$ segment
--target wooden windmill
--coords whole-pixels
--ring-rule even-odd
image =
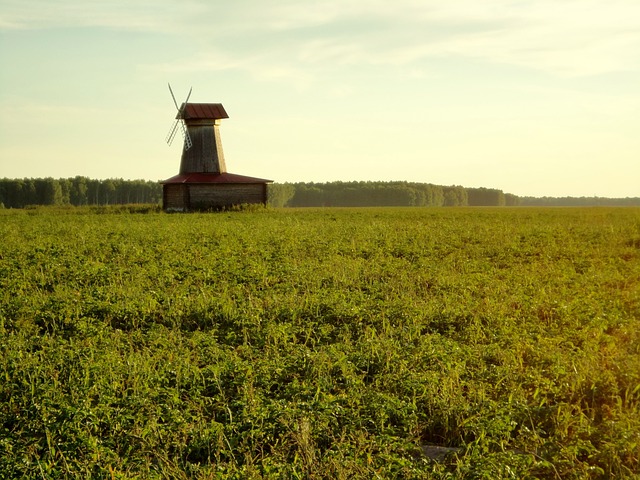
[[[191,94],[190,90],[186,100],[179,107],[170,85],[168,86],[177,110],[175,121],[167,137],[167,144],[171,144],[180,129],[184,140],[179,174],[163,182],[163,206],[165,210],[183,211],[196,210],[214,210],[247,203],[267,203],[267,185],[271,180],[238,175],[227,172],[219,129],[220,121],[229,117],[221,103],[188,103]]]

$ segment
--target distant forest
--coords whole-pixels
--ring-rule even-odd
[[[303,207],[326,206],[346,207],[367,206],[428,206],[432,207],[447,206],[640,206],[640,197],[622,198],[582,197],[521,197],[492,188],[470,188],[459,186],[444,186],[425,183],[368,181],[370,182],[278,183],[269,185],[269,204],[275,207]],[[96,180],[80,176],[63,179],[46,178],[28,179],[0,179],[0,208],[22,208],[38,205],[75,205],[159,204],[162,199],[162,185],[158,182],[143,180],[128,180],[118,179]]]
[[[269,201],[271,205],[281,207],[332,206],[489,206],[640,206],[640,197],[626,198],[582,197],[521,197],[492,188],[471,188],[459,186],[445,186],[423,183],[397,182],[340,182],[318,183],[292,183],[274,184],[270,186]]]
[[[60,179],[47,178],[27,179],[0,179],[0,206],[7,208],[21,208],[37,205],[71,205],[78,206],[89,205],[140,204],[159,203],[162,199],[162,186],[157,182],[142,180],[128,180],[118,179],[96,180],[80,176],[72,178]]]

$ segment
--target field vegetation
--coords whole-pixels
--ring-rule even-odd
[[[153,208],[92,209],[87,208],[0,210],[0,478],[201,478],[632,479],[640,474],[640,208],[559,209],[481,208],[262,209],[214,214],[163,214]]]

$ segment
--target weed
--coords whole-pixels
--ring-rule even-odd
[[[1,210],[0,229],[0,478],[592,478],[636,478],[640,473],[640,270],[638,209],[288,209],[242,209],[216,214],[165,215],[156,207]]]

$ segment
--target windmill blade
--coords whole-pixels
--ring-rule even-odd
[[[181,122],[182,128],[182,132],[184,139],[184,149],[185,151],[190,149],[192,145],[192,141],[189,134],[188,130],[184,122]]]
[[[168,86],[175,106],[178,111],[177,119],[170,130],[166,137],[167,145],[171,145],[175,137],[178,130],[179,125],[184,139],[184,150],[190,149],[192,145],[192,141],[188,131],[188,129],[184,121],[184,113],[191,95],[193,87],[191,87],[184,103],[179,107],[172,89],[169,82]]]
[[[190,149],[192,145],[192,141],[189,134],[188,129],[184,121],[184,112],[187,107],[188,101],[191,95],[193,87],[191,87],[187,96],[184,102],[180,111],[180,115],[179,115],[182,120],[181,124],[182,128],[182,132],[184,140],[184,149],[185,151]]]
[[[168,83],[168,86],[175,105],[177,110],[180,111],[180,107],[179,107],[175,98],[175,96],[171,88],[170,83]]]
[[[192,87],[191,87],[186,99],[179,109],[178,108],[180,118],[184,118],[184,112],[187,106],[188,102],[189,99],[192,92]]]
[[[180,120],[176,120],[168,133],[166,137],[166,141],[169,146],[171,145],[173,141],[178,130],[178,127],[181,122]],[[184,124],[183,127],[184,129]]]
[[[186,106],[190,97],[190,96],[192,92],[192,87],[191,87],[186,99],[184,103],[184,108],[186,108]]]

